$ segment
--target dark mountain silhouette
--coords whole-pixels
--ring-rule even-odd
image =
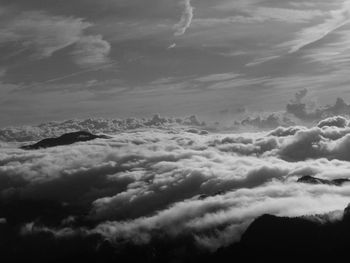
[[[106,139],[111,138],[105,135],[96,135],[89,133],[91,132],[83,131],[80,131],[76,132],[68,133],[56,138],[50,138],[44,139],[36,143],[31,145],[23,146],[20,148],[27,150],[34,150],[43,148],[47,148],[65,145],[68,145],[73,144],[77,142],[82,142],[89,141],[100,138],[102,139]]]
[[[264,215],[255,220],[250,226],[244,234],[241,240],[240,244],[244,249],[246,253],[251,253],[253,259],[256,260],[282,261],[297,262],[303,261],[308,262],[323,262],[324,260],[337,261],[348,255],[348,246],[350,239],[350,209],[346,208],[344,212],[344,217],[341,221],[322,223],[305,218],[287,218],[268,215]]]
[[[159,262],[199,262],[203,263],[210,262],[337,262],[343,262],[348,256],[350,237],[350,205],[344,211],[344,217],[336,221],[327,221],[322,222],[314,218],[327,218],[326,216],[302,217],[292,218],[264,215],[258,218],[251,224],[243,235],[241,241],[213,252],[202,249],[196,245],[193,235],[187,234],[172,238],[156,234],[149,244],[138,245],[130,243],[121,243],[115,244],[106,240],[98,234],[89,236],[77,235],[60,238],[48,232],[35,233],[31,235],[22,235],[16,218],[6,213],[2,216],[7,216],[8,220],[6,224],[0,224],[0,253],[5,262],[71,262],[77,260],[84,262],[142,262],[146,263]],[[56,221],[51,219],[56,215],[49,212],[42,214],[42,220],[54,225]],[[30,204],[26,203],[22,205],[33,207],[32,213],[40,212],[39,207],[47,207],[47,203]],[[20,209],[21,203],[15,205]],[[9,209],[11,213],[17,210]],[[63,208],[55,206],[59,210]],[[69,214],[69,210],[63,213]]]
[[[346,178],[341,178],[333,180],[320,179],[320,178],[309,176],[303,176],[296,181],[300,183],[315,184],[323,184],[340,186],[345,183],[348,182],[350,182],[350,180]]]
[[[321,215],[310,217],[300,217],[294,218],[280,217],[266,214],[258,218],[251,224],[243,235],[240,242],[219,250],[212,254],[207,256],[205,262],[309,262],[340,262],[347,258],[349,253],[350,231],[350,204],[344,211],[343,218],[337,221],[323,220],[315,220],[315,218],[325,219],[326,215]]]

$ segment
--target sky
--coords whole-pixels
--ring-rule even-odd
[[[211,119],[221,118],[221,112],[234,113],[243,107],[250,112],[273,112],[283,110],[287,102],[300,90],[307,88],[309,97],[316,103],[323,104],[331,103],[338,97],[350,99],[347,86],[350,77],[348,70],[350,59],[350,0],[215,0],[72,0],[68,1],[46,0],[0,0],[0,126],[31,124],[54,120],[95,117],[143,117],[158,113],[167,116],[182,116],[194,114]]]
[[[237,243],[252,222],[264,214],[286,217],[297,217],[327,223],[341,222],[350,196],[350,95],[348,85],[350,81],[350,0],[56,0],[0,0],[0,254],[12,258],[21,257],[39,262],[44,257],[68,260],[76,255],[89,257],[92,253],[107,259],[109,254],[143,258],[148,263],[145,253],[163,263],[162,250],[174,261],[173,255],[188,256],[211,252]],[[86,132],[109,135],[88,141]],[[29,147],[34,142],[53,137],[40,143],[44,148]],[[328,233],[338,239],[337,232]],[[84,135],[72,133],[85,130]]]

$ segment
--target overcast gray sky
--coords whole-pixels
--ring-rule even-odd
[[[135,116],[139,117],[158,113],[171,116],[194,114],[205,117],[215,116],[220,111],[237,109],[243,106],[251,112],[276,111],[281,110],[296,91],[306,88],[317,103],[331,103],[338,96],[349,99],[348,91],[350,52],[350,1],[342,0],[164,0],[0,0],[0,126],[14,125],[72,118],[81,118],[93,116],[118,117]]]

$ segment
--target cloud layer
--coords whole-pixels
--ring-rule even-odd
[[[89,131],[95,133],[101,133],[114,134],[118,132],[129,130],[133,130],[145,128],[164,128],[168,129],[173,128],[187,129],[191,127],[202,127],[206,126],[205,122],[199,120],[197,116],[194,115],[182,118],[163,117],[157,114],[150,118],[146,118],[140,119],[136,118],[118,119],[114,119],[94,118],[82,120],[68,120],[60,122],[51,122],[45,123],[35,126],[7,127],[0,130],[0,141],[9,142],[14,141],[21,142],[39,140],[49,137],[57,137],[65,133],[84,130],[85,131]],[[188,129],[194,133],[199,133],[202,131],[195,129]]]
[[[346,183],[341,186],[327,185],[310,185],[296,182],[302,176],[309,175],[325,179],[349,178],[350,134],[349,121],[340,116],[321,121],[316,127],[309,128],[297,126],[256,133],[224,134],[199,133],[192,130],[155,128],[121,132],[107,140],[96,140],[72,145],[34,151],[26,151],[16,148],[17,144],[6,143],[2,145],[0,156],[0,204],[3,208],[0,216],[2,224],[13,224],[18,221],[22,229],[21,235],[28,236],[44,233],[50,233],[58,238],[101,236],[117,247],[126,242],[137,245],[147,245],[160,238],[168,240],[189,236],[198,247],[214,250],[239,240],[241,235],[252,220],[265,213],[283,216],[296,216],[317,214],[343,209],[349,201],[350,185]],[[24,202],[28,210],[15,210]],[[57,212],[44,214],[52,209]]]

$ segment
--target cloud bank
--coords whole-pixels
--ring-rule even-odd
[[[158,240],[177,240],[187,237],[195,247],[212,251],[238,241],[249,224],[256,218],[266,213],[282,216],[297,216],[318,214],[343,209],[350,200],[350,184],[346,183],[340,186],[330,185],[310,185],[297,182],[300,177],[308,175],[323,179],[349,178],[350,134],[349,120],[342,117],[333,117],[324,120],[314,127],[293,126],[265,132],[230,134],[218,134],[195,132],[191,129],[146,128],[119,132],[110,139],[77,143],[73,145],[30,151],[21,150],[16,143],[3,143],[0,154],[0,216],[2,224],[7,224],[21,230],[18,235],[25,237],[48,234],[62,241],[73,238],[88,239],[96,236],[104,239],[116,249],[127,244],[138,246],[147,246]]]
[[[243,118],[244,119],[234,121],[233,128],[237,130],[268,130],[280,127],[288,127],[300,124],[311,126],[317,125],[318,122],[321,122],[319,127],[329,121],[334,122],[338,122],[337,127],[346,126],[347,122],[346,118],[350,116],[350,105],[342,98],[337,98],[333,104],[323,106],[307,100],[308,93],[309,93],[307,89],[302,89],[295,93],[293,98],[287,103],[284,111],[270,113],[256,114],[251,113],[250,116]]]
[[[342,115],[349,116],[350,112],[350,105],[345,102],[343,98],[337,98],[335,103],[332,105],[313,107],[309,110],[307,104],[302,101],[307,95],[308,91],[305,89],[300,91],[295,95],[295,99],[290,102],[286,105],[286,113],[290,114],[297,118],[301,120],[310,122],[319,121],[324,118],[333,116]]]
[[[89,131],[93,133],[99,133],[114,134],[123,131],[147,128],[164,128],[168,129],[172,127],[176,128],[205,127],[206,123],[199,120],[197,116],[194,115],[182,118],[163,117],[157,114],[150,118],[146,118],[140,119],[136,118],[118,119],[113,119],[93,118],[82,120],[70,120],[44,123],[36,126],[7,127],[0,129],[0,141],[9,142],[13,141],[22,142],[40,140],[49,137],[57,137],[65,133],[77,131]],[[195,133],[199,133],[201,132],[195,129],[191,131]]]

